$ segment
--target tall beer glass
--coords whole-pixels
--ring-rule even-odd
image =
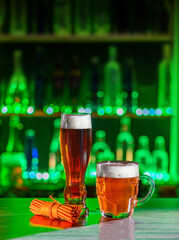
[[[85,201],[87,194],[84,182],[85,180],[85,174],[87,167],[90,155],[92,135],[91,115],[87,114],[62,114],[61,119],[60,138],[62,161],[63,162],[66,175],[66,184],[64,192],[65,203],[70,204],[75,204],[80,205],[84,208],[83,212],[87,214],[88,210],[86,206]]]

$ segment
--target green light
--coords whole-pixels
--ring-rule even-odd
[[[149,114],[150,116],[154,116],[156,112],[155,113],[155,109],[151,108],[150,110],[149,108]]]
[[[136,115],[139,116],[141,116],[143,114],[143,110],[140,108],[139,107],[136,111]]]
[[[37,165],[39,161],[39,159],[37,158],[33,158],[32,160],[32,164],[35,165]]]
[[[22,173],[22,178],[24,179],[28,179],[29,177],[29,173],[30,172],[26,171]]]
[[[14,111],[17,115],[18,114],[21,112],[21,104],[16,102],[14,105]]]
[[[36,175],[37,180],[41,180],[42,178],[42,173],[38,172]]]
[[[102,91],[98,91],[97,94],[98,99],[99,98],[103,98],[104,94],[104,92]]]
[[[3,106],[1,110],[1,111],[3,114],[7,113],[8,109],[6,106]]]
[[[53,114],[53,108],[52,107],[48,107],[46,111],[47,114],[49,115]]]
[[[124,112],[123,108],[118,108],[116,112],[117,114],[117,115],[121,116],[125,113]]]
[[[163,176],[164,181],[169,181],[170,177],[168,173],[165,173]]]
[[[143,109],[143,114],[144,116],[148,116],[149,114],[149,110],[146,108]]]
[[[91,114],[92,113],[92,109],[88,107],[88,108],[85,109],[85,113]]]
[[[172,115],[173,113],[173,109],[169,107],[166,109],[166,113],[169,115]]]
[[[85,109],[82,107],[81,107],[78,109],[78,113],[85,113]]]
[[[36,175],[34,171],[30,171],[29,174],[29,178],[31,179],[35,179]]]
[[[163,173],[158,173],[157,175],[156,173],[156,177],[159,181],[160,180],[163,178]]]
[[[97,114],[101,116],[104,115],[104,111],[105,112],[103,108],[99,108],[97,111]]]
[[[105,110],[107,114],[112,114],[113,112],[113,108],[111,106],[107,106],[106,108],[105,106]]]
[[[29,108],[28,106],[27,113],[30,115],[34,113],[34,109],[31,105]]]
[[[72,107],[68,106],[65,110],[65,113],[70,114],[68,113],[72,113]]]
[[[162,110],[159,108],[157,108],[155,112],[155,113],[157,116],[161,116],[162,114]]]
[[[96,176],[96,171],[92,171],[91,173],[90,171],[90,176]]]
[[[45,180],[48,180],[49,178],[49,173],[46,172],[42,174],[42,178]]]
[[[132,93],[132,98],[138,98],[139,95],[138,92],[134,91]]]
[[[55,106],[53,109],[55,113],[58,113],[60,110],[59,106]]]

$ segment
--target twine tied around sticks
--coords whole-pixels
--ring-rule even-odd
[[[53,202],[43,201],[44,200],[35,199],[31,202],[30,209],[30,210],[33,214],[45,216],[49,217],[53,219],[61,219],[74,223],[76,223],[78,220],[82,211],[81,207],[80,206],[72,205],[62,204],[54,199],[51,195],[49,198],[53,200]]]

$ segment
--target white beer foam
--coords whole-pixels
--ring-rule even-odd
[[[60,127],[64,129],[90,129],[92,127],[91,122],[91,115],[89,114],[77,114],[79,115],[71,114],[62,114],[61,117],[61,125]]]
[[[131,178],[138,177],[139,175],[139,167],[138,165],[134,163],[135,164],[121,165],[109,164],[106,163],[97,165],[97,176],[100,177],[117,178]]]

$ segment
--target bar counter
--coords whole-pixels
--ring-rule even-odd
[[[54,220],[40,216],[34,216],[29,210],[30,202],[34,199],[28,198],[0,198],[0,239],[34,239],[32,240],[41,239],[69,239],[67,240],[76,239],[87,239],[91,240],[96,239],[105,240],[109,239],[113,240],[120,239],[179,239],[179,199],[174,198],[166,199],[153,198],[146,204],[140,207],[136,207],[133,215],[128,218],[120,220],[111,220],[101,217],[98,204],[97,199],[93,198],[88,198],[86,201],[88,207],[90,211],[89,216],[80,220],[78,224],[72,224],[65,221]],[[63,199],[56,199],[58,200],[63,203]],[[47,198],[42,200],[48,200]]]

